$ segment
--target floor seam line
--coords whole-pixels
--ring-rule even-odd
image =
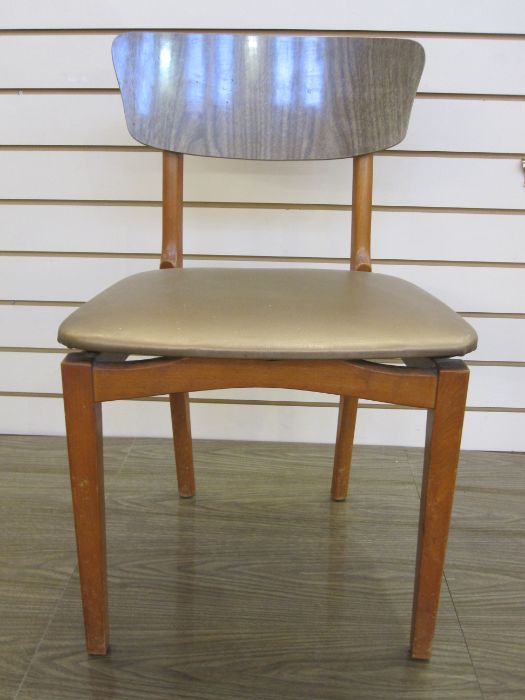
[[[481,684],[470,650],[463,627],[460,620],[459,615],[451,589],[446,576],[446,571],[444,568],[443,577],[452,605],[465,645],[471,665],[478,687],[480,694],[482,700],[485,700],[485,696]],[[418,482],[410,463],[409,464],[409,468],[415,488],[419,498],[421,498],[421,494]],[[406,451],[407,456],[408,458],[408,451]]]
[[[132,437],[134,438],[131,438],[131,442],[123,459],[114,476],[114,478],[115,478],[119,477],[129,458],[131,452],[134,446],[136,441],[136,437]]]
[[[413,484],[415,488],[419,501],[420,501],[421,497],[421,493],[418,482],[414,473],[410,459],[410,454],[405,448],[405,458],[411,478]],[[423,455],[421,455],[422,461],[423,459]]]
[[[31,667],[38,652],[57,613],[58,608],[64,597],[67,588],[79,565],[75,564],[71,572],[68,576],[59,594],[55,605],[46,624],[42,634],[33,651],[21,680],[13,696],[13,700],[17,700],[29,673]],[[125,465],[136,442],[136,438],[133,437],[115,476],[116,477],[120,474]]]
[[[75,565],[69,575],[68,575],[64,585],[61,590],[54,607],[50,615],[41,637],[36,645],[33,653],[30,659],[24,674],[13,697],[13,700],[17,700],[29,673],[31,667],[37,655],[51,625],[57,613],[59,607],[64,597],[67,588],[74,575],[77,570],[77,565]]]
[[[463,626],[462,626],[459,615],[451,589],[447,577],[445,570],[443,573],[443,578],[451,600],[454,611],[465,645],[467,652],[478,686],[482,700],[485,700],[485,697],[477,671],[476,665],[474,663],[473,659]]]
[[[133,437],[129,446],[119,466],[114,474],[107,475],[105,471],[105,465],[104,468],[104,492],[105,510],[107,507],[111,497],[110,493],[117,482],[128,460],[136,441],[136,437]],[[103,464],[105,464],[105,460],[103,460]]]

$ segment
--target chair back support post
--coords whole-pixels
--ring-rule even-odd
[[[373,169],[373,155],[370,153],[354,157],[353,166],[352,222],[351,243],[351,269],[358,271],[371,271],[371,257],[370,253],[371,235],[372,193]]]
[[[162,249],[160,267],[164,268],[183,267],[183,241],[182,237],[183,217],[183,154],[163,150],[163,183],[162,216]]]

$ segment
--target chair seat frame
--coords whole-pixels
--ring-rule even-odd
[[[428,410],[412,625],[411,656],[417,659],[429,659],[435,626],[455,482],[469,370],[461,360],[432,360],[428,368],[387,366],[364,361],[323,361],[208,359],[195,358],[173,359],[167,358],[127,362],[101,354],[70,353],[62,364],[72,488],[87,645],[90,654],[106,654],[109,645],[102,442],[101,402],[170,393],[179,492],[182,497],[192,497],[195,491],[187,392],[235,387],[278,387],[322,392],[341,396],[331,493],[333,500],[345,500],[347,493],[358,397]]]
[[[237,387],[275,387],[306,390],[339,395],[340,399],[331,492],[332,500],[343,501],[347,496],[358,402],[359,398],[428,410],[412,617],[411,656],[415,659],[430,659],[437,612],[454,492],[469,374],[468,368],[461,360],[441,359],[405,360],[406,366],[394,366],[359,360],[302,360],[182,358],[163,358],[129,361],[121,354],[74,352],[67,355],[62,364],[63,387],[72,493],[87,650],[92,655],[106,655],[109,645],[109,634],[101,402],[169,394],[170,398],[178,488],[181,497],[192,497],[195,491],[188,392]],[[164,152],[162,267],[182,267],[182,154]],[[370,247],[372,155],[354,157],[351,269],[371,271]]]

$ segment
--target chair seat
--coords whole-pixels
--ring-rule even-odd
[[[473,328],[447,306],[420,288],[399,278],[376,273],[309,269],[223,269],[192,268],[157,270],[134,275],[115,284],[79,308],[61,324],[58,339],[65,346],[92,351],[118,352],[143,355],[255,358],[381,358],[425,356],[446,357],[464,354],[476,348],[477,338]]]

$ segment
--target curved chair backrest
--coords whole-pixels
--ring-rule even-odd
[[[399,143],[405,136],[413,101],[424,63],[424,51],[417,42],[402,39],[152,32],[130,32],[118,36],[113,43],[113,59],[121,90],[128,129],[133,137],[144,144],[165,150],[194,155],[261,160],[308,160],[344,158],[377,151]]]

